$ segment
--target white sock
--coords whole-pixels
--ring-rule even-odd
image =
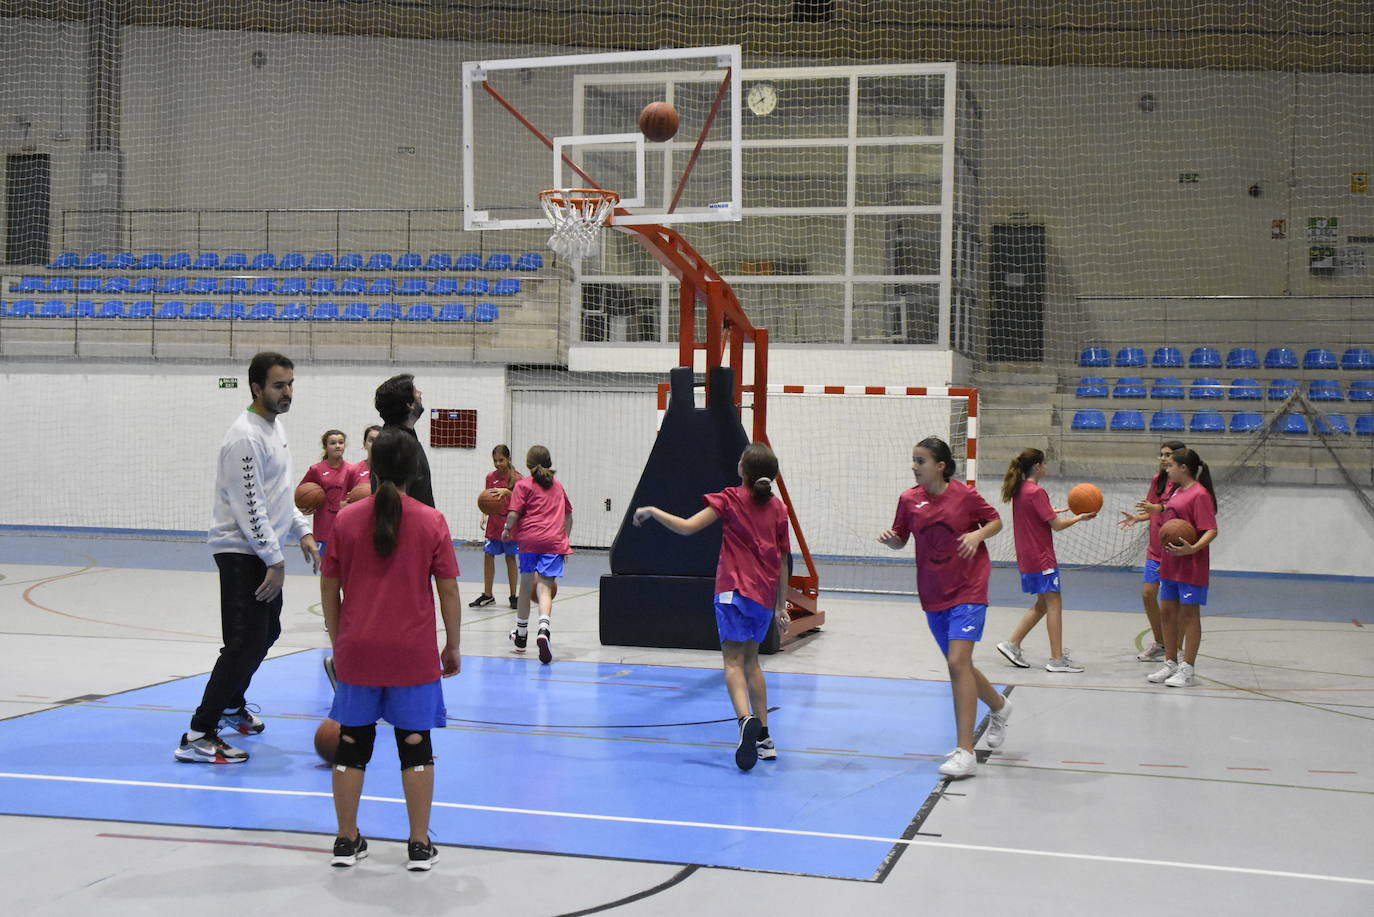
[[[550,622],[550,618],[546,616],[541,616],[538,621],[539,630],[551,631]]]
[[[205,733],[191,729],[188,729],[186,733],[187,742],[194,741],[200,738],[204,737]]]

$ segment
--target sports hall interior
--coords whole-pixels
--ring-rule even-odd
[[[0,451],[11,485],[0,507],[0,900],[8,913],[140,914],[197,901],[283,913],[685,914],[732,906],[959,914],[994,905],[1029,914],[1152,913],[1177,906],[1246,914],[1374,912],[1374,643],[1374,288],[1366,263],[1374,238],[1374,47],[1361,3],[1283,4],[812,0],[462,3],[443,0],[19,0],[0,6],[0,140],[7,162],[0,292]],[[219,647],[216,569],[204,542],[217,444],[248,396],[247,361],[262,349],[291,356],[298,385],[286,423],[298,475],[316,459],[320,433],[342,428],[356,462],[378,382],[411,371],[429,409],[417,424],[462,568],[464,672],[444,683],[450,726],[437,732],[436,867],[421,877],[402,869],[397,779],[381,749],[362,805],[374,855],[354,870],[331,870],[329,777],[309,743],[330,702],[317,578],[290,554],[282,634],[255,682],[266,731],[232,775],[174,762],[170,754]],[[670,143],[641,143],[649,188],[704,212],[740,188],[730,219],[674,223],[768,338],[768,431],[815,565],[825,623],[764,656],[780,759],[737,772],[718,652],[602,642],[599,584],[651,447],[684,322],[679,281],[633,233],[611,226],[580,263],[551,252],[547,227],[475,228],[482,218],[534,217],[556,161],[530,128],[476,85],[484,80],[549,137],[634,134],[642,105],[672,97],[683,121]],[[978,742],[978,776],[955,783],[934,770],[954,740],[947,671],[918,606],[912,557],[875,544],[910,477],[911,446],[932,433],[949,439],[961,468],[1008,523],[995,539],[988,624],[974,661],[1017,707],[1004,747]],[[558,655],[551,667],[511,654],[500,571],[494,608],[466,608],[482,587],[478,493],[495,444],[548,446],[574,506],[573,555],[554,608]],[[1146,491],[1163,440],[1183,440],[1209,464],[1220,500],[1197,686],[1173,689],[1145,683],[1141,529],[1116,526]],[[1009,460],[1026,446],[1045,451],[1054,505],[1080,480],[1105,492],[1102,515],[1055,538],[1064,578],[1065,638],[1084,674],[1010,668],[994,649],[1025,609],[1000,482]],[[636,143],[571,157],[628,197]],[[742,68],[728,77],[685,52],[737,46]],[[781,386],[848,387],[834,397],[785,394]],[[1048,656],[1042,629],[1025,644],[1031,658]],[[722,79],[738,84],[711,115]]]

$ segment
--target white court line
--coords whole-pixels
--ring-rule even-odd
[[[938,841],[921,838],[898,838],[768,827],[553,811],[435,801],[435,807],[508,814],[759,833],[837,840],[849,840],[889,845],[901,845],[1091,861],[1109,863],[1152,866],[1374,886],[1374,879],[1128,857],[1062,852]],[[329,792],[184,784],[179,783],[0,772],[0,778],[187,790],[193,790],[331,799],[333,794]],[[404,805],[405,799],[363,795],[363,800]]]

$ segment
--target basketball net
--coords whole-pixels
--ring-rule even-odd
[[[538,192],[541,206],[552,227],[553,232],[548,241],[549,248],[559,255],[570,260],[579,260],[596,250],[602,230],[620,200],[620,195],[614,191],[580,188],[548,189]]]

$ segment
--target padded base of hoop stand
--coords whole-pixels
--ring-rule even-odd
[[[600,582],[600,642],[605,645],[712,650],[721,649],[714,611],[714,577],[634,575],[604,575]],[[770,627],[767,637],[758,647],[761,654],[771,654],[778,651],[780,642],[776,621]]]

